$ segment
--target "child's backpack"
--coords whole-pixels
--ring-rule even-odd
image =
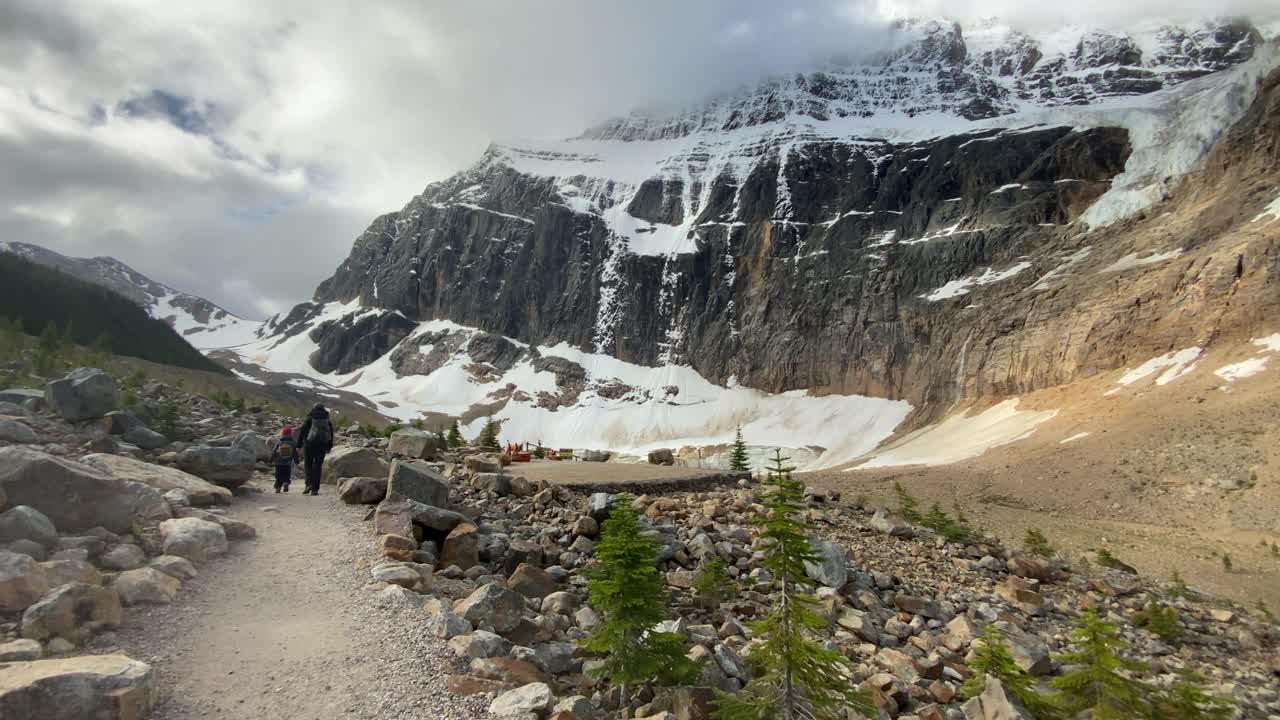
[[[292,462],[294,458],[294,448],[291,440],[280,439],[277,443],[275,451],[275,460],[276,464],[286,464]]]
[[[320,418],[312,417],[311,424],[306,441],[309,446],[315,446],[328,445],[332,440],[332,430],[330,419],[326,417]]]

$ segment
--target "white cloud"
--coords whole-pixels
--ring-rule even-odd
[[[5,0],[0,3],[0,238],[42,243],[71,254],[112,254],[161,281],[205,295],[238,312],[257,316],[303,299],[330,273],[375,214],[398,208],[427,184],[471,163],[494,138],[565,136],[638,105],[690,103],[718,89],[806,66],[816,55],[874,47],[885,14],[943,13],[968,18],[1002,13],[1026,23],[1046,22],[1056,10],[1012,1],[952,4],[929,0],[808,0],[785,4],[761,1],[606,3],[589,0],[491,2],[210,0],[177,3],[112,0],[81,3]],[[1125,13],[1162,15],[1198,9],[1185,0],[1128,5],[1087,0],[1071,10],[1096,23]],[[1266,10],[1268,5],[1247,2],[1217,12]]]

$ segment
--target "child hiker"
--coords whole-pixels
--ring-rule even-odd
[[[282,430],[281,435],[273,444],[271,452],[275,468],[276,477],[274,487],[276,493],[289,491],[292,467],[299,462],[298,450],[293,437],[293,427],[285,426]]]

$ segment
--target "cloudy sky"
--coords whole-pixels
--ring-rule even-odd
[[[344,258],[351,243],[376,214],[399,208],[426,185],[472,163],[491,139],[567,136],[638,105],[690,103],[710,92],[797,67],[828,50],[856,51],[875,43],[885,17],[944,13],[962,20],[999,14],[1022,26],[1199,14],[1207,3],[1178,0],[1072,2],[1070,18],[1019,0],[976,2],[853,0],[704,0],[585,0],[429,1],[161,0],[0,0],[0,239],[39,243],[72,255],[113,255],[160,281],[207,297],[242,315],[261,318],[303,300]],[[1221,12],[1275,12],[1270,0],[1232,0],[1232,7],[1212,3]]]

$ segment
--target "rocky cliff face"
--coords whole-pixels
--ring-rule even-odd
[[[1224,228],[1185,210],[1190,184],[1174,175],[1195,166],[1226,127],[1252,109],[1236,126],[1273,122],[1274,83],[1259,91],[1257,82],[1274,63],[1275,52],[1246,22],[1127,35],[1088,33],[1039,40],[993,26],[966,33],[953,24],[925,23],[903,27],[903,41],[875,62],[778,80],[670,119],[635,116],[606,123],[573,140],[536,146],[492,146],[473,168],[428,188],[399,211],[377,218],[311,303],[271,323],[281,337],[307,333],[312,369],[346,375],[377,362],[387,376],[429,375],[458,353],[469,353],[470,380],[496,382],[488,400],[551,407],[578,402],[580,394],[675,403],[681,387],[619,388],[576,361],[538,351],[553,346],[645,367],[688,366],[716,385],[903,399],[930,413],[960,398],[1015,394],[1064,382],[1211,338],[1244,322],[1234,303],[1265,309],[1275,303],[1272,236],[1244,254],[1218,251]],[[519,362],[560,364],[554,388],[531,389],[502,376]],[[424,320],[462,327],[439,327],[423,333]],[[1249,183],[1267,183],[1265,166]]]

